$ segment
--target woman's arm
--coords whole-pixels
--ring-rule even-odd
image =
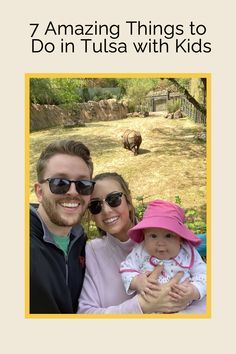
[[[112,291],[112,275],[111,278],[111,287],[104,290],[104,284],[100,284],[98,280],[100,270],[98,269],[98,265],[96,261],[96,256],[92,246],[89,242],[86,246],[86,269],[83,287],[79,301],[78,313],[83,314],[137,314],[161,312],[176,312],[186,308],[187,304],[183,303],[176,303],[170,298],[168,294],[172,285],[178,282],[181,278],[183,274],[181,273],[177,274],[168,284],[159,285],[159,290],[153,290],[151,294],[146,295],[146,300],[141,295],[137,295],[117,305],[104,307],[101,300],[101,291]],[[151,276],[155,279],[157,279],[163,267],[156,267]],[[117,275],[113,273],[113,276],[121,276],[117,270]],[[114,304],[117,299],[118,298],[114,298]]]
[[[99,271],[98,266],[96,260],[96,256],[92,246],[89,242],[86,247],[86,269],[82,292],[79,301],[79,305],[77,313],[90,314],[142,314],[141,308],[139,304],[137,296],[133,297],[114,306],[103,307],[101,299],[101,292],[106,290],[112,292],[112,276],[111,279],[111,284],[110,288],[104,289],[105,285],[100,283],[99,278]],[[114,276],[120,277],[119,271],[117,269],[117,276],[115,273]],[[118,301],[114,293],[114,303]]]
[[[140,295],[138,295],[139,304],[142,309],[143,313],[149,313],[162,312],[167,313],[178,312],[185,309],[189,302],[185,299],[181,299],[178,301],[172,299],[169,294],[173,285],[178,283],[182,277],[184,273],[180,272],[175,275],[176,276],[167,283],[159,285],[159,290],[155,291],[152,291],[152,294],[146,294],[145,299]],[[150,276],[156,280],[162,271],[162,267],[156,267]]]

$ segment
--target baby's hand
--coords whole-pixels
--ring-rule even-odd
[[[131,282],[130,287],[131,290],[135,290],[139,293],[145,298],[145,295],[148,294],[152,294],[152,290],[157,290],[158,288],[157,282],[154,280],[148,277],[150,273],[151,272],[144,272],[146,273],[142,273],[133,278]]]
[[[194,300],[199,300],[200,296],[200,294],[198,290],[194,285],[189,282],[185,282],[181,284],[176,284],[171,287],[171,290],[169,294],[172,298],[174,300],[179,301],[183,299],[188,301],[190,303]]]

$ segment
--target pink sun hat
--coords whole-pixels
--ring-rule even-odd
[[[197,246],[201,243],[201,239],[199,238],[191,231],[184,225],[185,217],[184,210],[177,205],[173,203],[167,201],[161,200],[155,200],[149,203],[144,213],[143,218],[140,222],[128,231],[129,238],[138,243],[143,242],[144,238],[143,230],[149,228],[160,228],[168,230],[175,233],[179,236],[187,241],[189,241],[192,245]]]

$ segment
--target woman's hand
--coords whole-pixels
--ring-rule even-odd
[[[171,292],[171,287],[177,284],[182,277],[184,272],[178,272],[168,283],[162,284],[158,284],[158,290],[152,290],[152,293],[145,295],[145,299],[142,295],[138,295],[138,300],[143,313],[150,313],[161,312],[168,313],[177,312],[186,308],[189,302],[186,298],[182,298],[177,300],[172,298],[169,293]],[[164,267],[157,266],[154,270],[150,275],[151,278],[156,280],[161,273]]]

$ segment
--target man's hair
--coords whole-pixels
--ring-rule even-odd
[[[44,150],[42,151],[37,163],[36,169],[37,173],[37,177],[39,182],[43,180],[46,167],[49,160],[53,156],[58,154],[62,154],[74,156],[77,156],[84,160],[88,167],[90,171],[92,177],[93,171],[93,163],[91,158],[89,149],[85,146],[82,142],[73,140],[59,140],[53,142],[46,146]]]
[[[107,172],[99,174],[98,174],[92,179],[95,181],[107,179],[111,179],[116,181],[119,183],[124,194],[127,202],[130,207],[130,210],[129,215],[132,225],[136,224],[135,223],[135,209],[132,200],[131,192],[128,184],[121,175],[115,172]],[[97,228],[99,232],[100,235],[105,235],[105,232],[99,228]]]

